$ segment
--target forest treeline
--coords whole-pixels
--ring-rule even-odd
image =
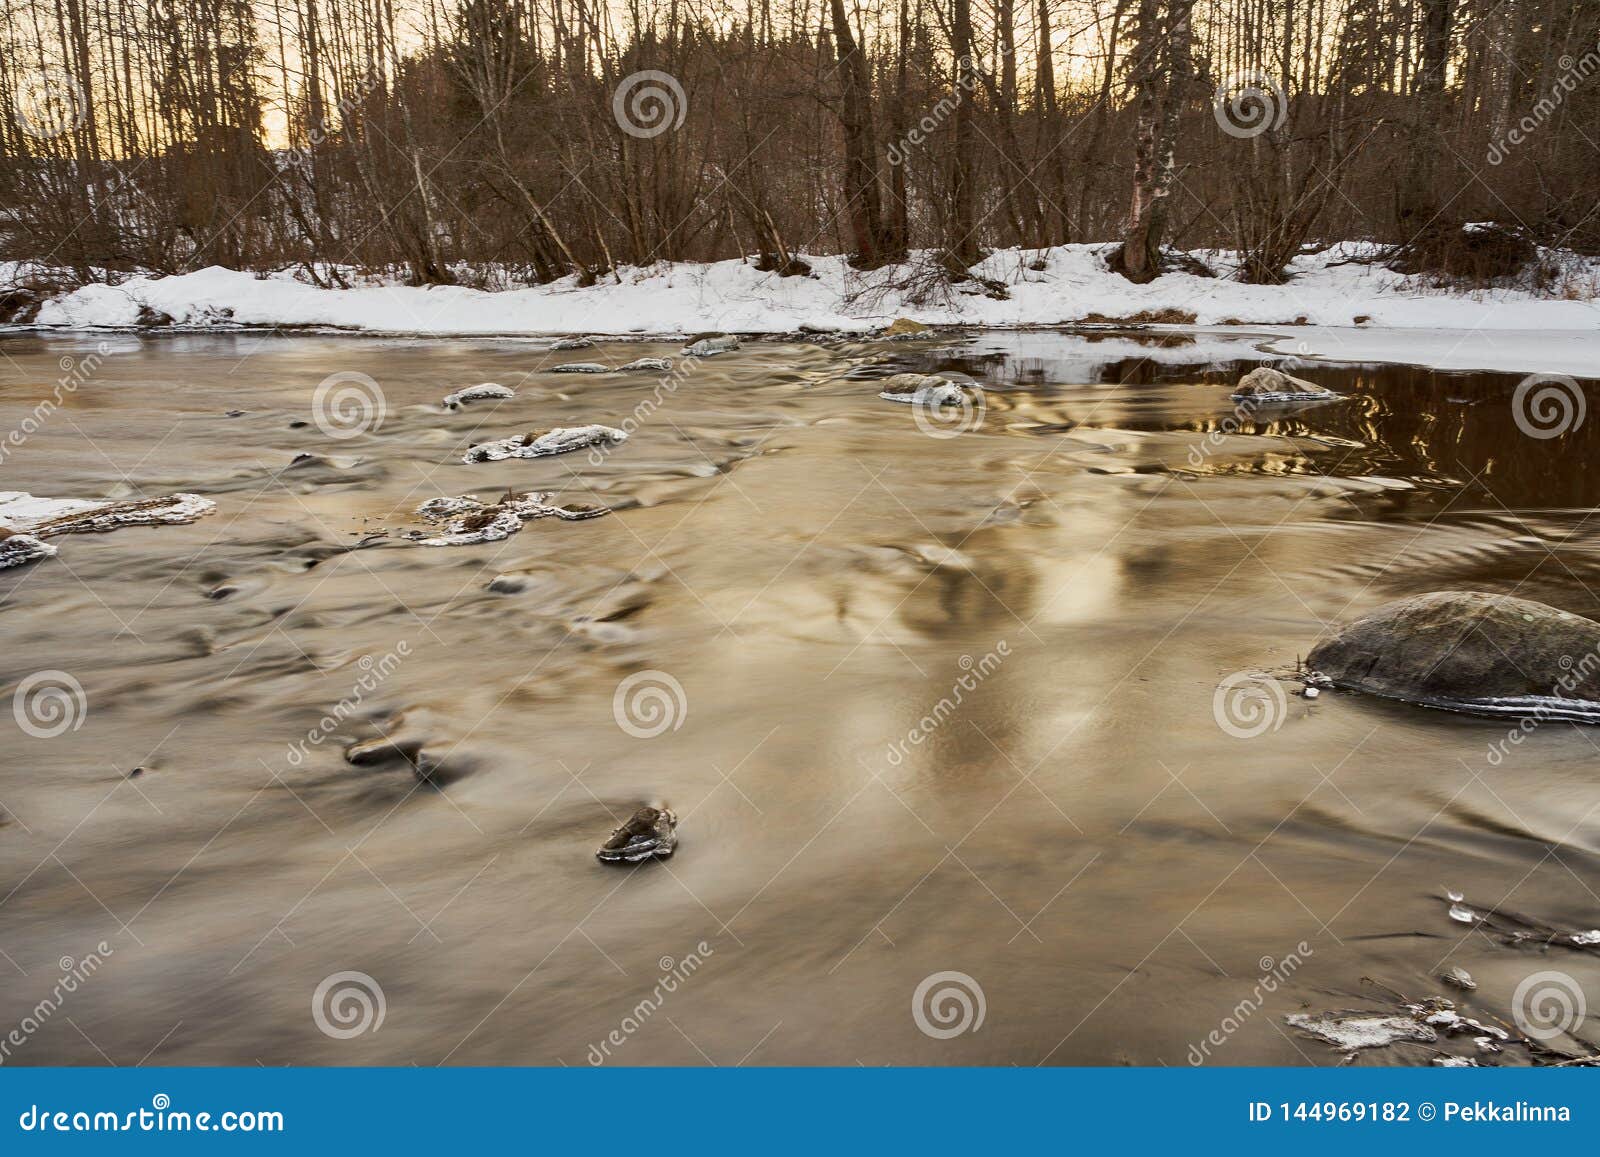
[[[342,282],[345,269],[392,272],[420,284],[487,277],[518,282],[603,278],[622,264],[753,255],[767,268],[799,274],[805,253],[842,253],[871,268],[926,250],[938,273],[959,277],[990,249],[1121,240],[1111,260],[1134,280],[1152,277],[1177,247],[1237,250],[1242,278],[1272,283],[1301,248],[1342,238],[1384,241],[1417,269],[1450,265],[1449,243],[1467,222],[1495,221],[1540,244],[1600,251],[1600,5],[1590,0],[850,0],[113,0],[1,0],[0,259],[36,261],[86,281],[134,270],[297,269],[322,284]]]

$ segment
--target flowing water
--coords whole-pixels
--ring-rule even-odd
[[[1549,441],[1520,434],[1509,405],[1517,378],[1394,367],[1306,367],[1346,401],[1237,422],[1226,386],[1254,362],[1251,343],[1025,333],[907,344],[764,342],[693,364],[665,390],[656,375],[555,376],[553,363],[677,355],[677,343],[621,343],[557,354],[538,342],[234,336],[11,337],[0,344],[0,429],[16,429],[67,372],[82,382],[0,465],[0,489],[74,498],[200,492],[218,509],[194,525],[58,537],[59,558],[0,573],[0,689],[7,703],[35,671],[65,672],[84,688],[64,731],[6,725],[0,784],[0,1032],[22,1025],[6,1063],[224,1064],[1338,1064],[1341,1054],[1282,1023],[1302,1008],[1384,1007],[1365,976],[1412,997],[1439,993],[1442,968],[1464,966],[1480,987],[1455,997],[1474,1015],[1507,1018],[1525,976],[1559,968],[1600,1001],[1595,958],[1560,949],[1511,948],[1447,919],[1446,889],[1578,930],[1599,927],[1600,790],[1595,731],[1551,722],[1511,745],[1509,726],[1336,692],[1304,700],[1293,680],[1217,696],[1232,675],[1286,675],[1328,627],[1403,595],[1450,587],[1512,592],[1600,615],[1595,422]],[[591,522],[536,521],[496,544],[430,549],[405,538],[424,499],[510,488],[614,507]],[[866,381],[892,368],[961,371],[989,387],[964,433],[936,438]],[[635,422],[632,439],[607,453],[463,465],[468,444],[563,424]],[[679,815],[677,856],[631,868],[597,864],[592,851],[637,805],[655,802]],[[316,386],[332,373],[370,375],[386,400],[381,426],[336,439],[313,421]],[[344,748],[385,733],[403,738],[428,779],[403,760],[352,766]],[[517,387],[517,398],[443,411],[443,394],[486,379]],[[1428,1049],[1362,1053],[1362,1063],[1427,1062]],[[96,970],[55,1001],[62,972]]]

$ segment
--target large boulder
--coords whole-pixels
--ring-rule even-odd
[[[1494,715],[1529,716],[1600,722],[1600,622],[1522,598],[1487,593],[1446,591],[1411,597],[1385,606],[1346,627],[1313,649],[1307,659],[1308,668],[1339,686],[1435,707]]]

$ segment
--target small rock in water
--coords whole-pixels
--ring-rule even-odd
[[[1453,903],[1448,912],[1449,918],[1454,921],[1469,924],[1477,923],[1478,917],[1473,910],[1460,903]]]
[[[1472,990],[1477,988],[1476,982],[1466,970],[1457,966],[1453,966],[1441,974],[1440,979],[1445,983],[1464,990]]]
[[[618,367],[618,372],[669,372],[673,365],[670,359],[657,357],[642,357]]]
[[[1574,944],[1581,946],[1591,946],[1600,945],[1600,929],[1574,933],[1570,937]]]
[[[515,457],[530,458],[560,454],[599,445],[614,445],[626,441],[628,434],[622,430],[597,424],[575,427],[559,427],[548,431],[532,432],[518,437],[480,444],[471,448],[462,460],[468,464],[502,460]]]
[[[737,337],[728,335],[706,337],[696,340],[682,350],[683,355],[701,358],[709,357],[740,349],[741,343]]]
[[[1320,690],[1316,686],[1310,685],[1303,687],[1302,696],[1307,699],[1316,699],[1320,694]]]
[[[877,383],[880,387],[879,397],[890,401],[927,406],[960,405],[965,401],[965,394],[958,384],[940,376],[908,373],[891,376]]]
[[[610,367],[599,363],[585,362],[567,363],[551,367],[551,372],[559,373],[603,374],[611,372]]]
[[[1269,367],[1259,367],[1242,376],[1231,395],[1232,400],[1254,404],[1333,400],[1340,397],[1332,391],[1315,383],[1289,375]]]
[[[1432,1062],[1433,1067],[1449,1067],[1453,1068],[1474,1067],[1480,1067],[1475,1060],[1468,1058],[1449,1056],[1451,1057],[1436,1057]]]
[[[558,340],[551,345],[550,350],[555,351],[563,351],[593,348],[595,344],[591,339],[584,337],[572,337]]]
[[[677,820],[671,809],[648,807],[641,808],[622,826],[614,830],[612,834],[596,852],[597,858],[606,863],[637,863],[650,858],[667,858],[673,854],[677,841],[675,831]]]
[[[485,382],[458,390],[446,396],[443,400],[444,407],[455,409],[468,402],[493,399],[508,399],[516,396],[512,389],[496,383]]]

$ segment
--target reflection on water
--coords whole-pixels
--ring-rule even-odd
[[[1512,591],[1596,615],[1594,424],[1547,442],[1521,436],[1508,411],[1516,377],[1368,367],[1302,367],[1347,401],[1238,421],[1226,388],[1253,360],[1250,345],[1022,334],[947,346],[758,344],[700,363],[664,392],[653,375],[553,376],[543,343],[231,337],[117,338],[90,379],[0,464],[0,489],[82,497],[194,490],[218,501],[217,514],[191,526],[64,539],[58,560],[0,575],[4,694],[41,669],[69,673],[85,692],[80,725],[48,738],[12,731],[0,780],[0,1029],[31,1016],[64,967],[107,945],[103,967],[30,1030],[10,1063],[490,1063],[1181,1064],[1272,968],[1288,978],[1209,1063],[1337,1063],[1339,1054],[1282,1026],[1286,1012],[1363,1004],[1362,976],[1420,997],[1454,964],[1478,979],[1464,1006],[1501,1018],[1528,972],[1560,967],[1600,994],[1592,959],[1493,944],[1445,918],[1444,887],[1578,929],[1600,925],[1593,883],[1600,833],[1592,732],[1550,723],[1496,762],[1485,756],[1506,726],[1339,695],[1287,699],[1275,725],[1245,740],[1218,726],[1212,695],[1231,673],[1287,671],[1330,625],[1404,594],[1445,587]],[[406,541],[424,499],[511,487],[615,508],[591,522],[537,521],[494,544],[437,550]],[[979,431],[935,439],[863,380],[894,369],[958,369],[992,386]],[[91,341],[9,338],[0,367],[0,428],[15,429]],[[587,421],[638,428],[614,451],[466,466],[471,443]],[[597,864],[596,846],[640,804],[670,805],[680,819],[675,857],[629,869]],[[338,439],[312,421],[317,384],[353,370],[379,383],[382,424]],[[325,979],[360,972],[384,995],[380,1030],[332,1035],[310,1006]],[[947,971],[983,992],[983,1027],[942,1038],[911,1012],[918,985]],[[518,397],[445,411],[443,395],[482,380],[515,386]],[[605,344],[581,357],[614,364],[676,347]]]

